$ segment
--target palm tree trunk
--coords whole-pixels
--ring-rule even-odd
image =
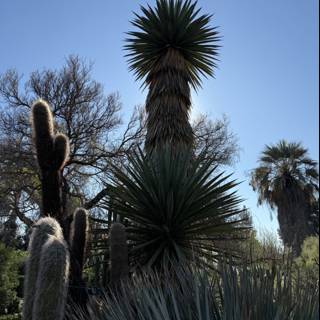
[[[309,208],[304,204],[297,203],[287,206],[278,206],[278,217],[280,232],[279,232],[285,246],[292,248],[293,255],[297,257],[301,254],[302,245],[304,240],[309,236],[313,235],[312,229],[308,223]]]

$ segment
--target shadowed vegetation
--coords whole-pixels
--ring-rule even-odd
[[[283,140],[275,145],[267,145],[260,158],[260,165],[252,172],[251,183],[253,189],[257,191],[259,196],[259,204],[266,203],[277,210],[280,229],[280,235],[285,245],[293,248],[296,255],[300,254],[302,244],[305,238],[316,233],[316,222],[319,218],[319,214],[316,210],[316,205],[319,195],[319,187],[318,183],[319,175],[317,166],[317,162],[309,158],[307,154],[307,149],[303,148],[301,144],[297,143],[289,143]],[[318,217],[312,217],[317,214]]]
[[[131,248],[129,252],[133,266],[170,266],[171,260],[176,259],[182,263],[193,261],[201,265],[207,265],[208,260],[216,259],[225,251],[220,247],[215,245],[215,241],[226,241],[241,237],[239,231],[248,228],[248,225],[242,225],[240,215],[244,210],[237,205],[242,201],[235,193],[236,181],[228,181],[229,176],[216,172],[216,167],[212,167],[212,159],[204,160],[202,155],[194,159],[187,151],[173,152],[168,146],[148,156],[141,152],[129,157],[129,163],[123,168],[113,167],[113,183],[110,187],[110,209],[118,214],[122,219],[126,219],[129,244]]]

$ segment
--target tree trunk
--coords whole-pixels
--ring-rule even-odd
[[[313,235],[312,229],[308,223],[309,208],[304,204],[294,203],[287,206],[278,206],[278,217],[280,232],[279,232],[285,246],[291,247],[293,252],[294,256],[298,256],[301,254],[302,244],[306,237]]]

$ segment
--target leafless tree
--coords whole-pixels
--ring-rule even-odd
[[[220,119],[213,121],[209,119],[207,115],[202,114],[196,118],[192,125],[195,136],[195,154],[205,153],[207,157],[213,158],[216,165],[231,165],[238,160],[239,152],[239,148],[237,138],[235,134],[229,130],[229,121],[225,115]]]
[[[70,56],[61,70],[47,70],[33,72],[22,87],[22,77],[14,70],[9,70],[0,77],[0,149],[1,153],[0,172],[1,179],[0,192],[9,202],[13,213],[24,223],[30,225],[37,214],[40,201],[40,179],[32,143],[32,135],[29,118],[31,106],[35,99],[40,98],[45,99],[50,104],[58,129],[69,137],[70,143],[70,157],[63,173],[65,194],[69,199],[73,197],[73,203],[81,202],[88,208],[93,208],[105,193],[105,188],[101,185],[110,162],[118,161],[137,145],[141,143],[144,134],[142,114],[137,108],[126,126],[124,126],[120,117],[121,104],[117,93],[105,95],[102,85],[91,78],[92,64],[87,63],[76,56]]]

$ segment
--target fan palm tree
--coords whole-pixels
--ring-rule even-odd
[[[319,192],[318,180],[319,176],[317,166],[317,162],[309,158],[307,154],[307,149],[303,148],[300,143],[289,143],[284,140],[275,145],[267,145],[259,160],[261,165],[252,171],[251,184],[254,190],[259,194],[258,204],[266,203],[273,209],[277,209],[280,230],[280,235],[285,245],[293,248],[294,253],[299,255],[303,241],[308,236],[314,234],[312,215],[314,211],[314,205],[317,200]]]
[[[137,79],[144,79],[144,84],[149,90],[146,102],[147,120],[147,132],[145,145],[147,152],[152,152],[154,148],[168,143],[172,146],[183,146],[192,150],[194,139],[193,132],[189,120],[189,113],[191,105],[190,87],[197,88],[201,83],[201,75],[212,76],[213,70],[216,66],[216,58],[218,47],[216,43],[219,39],[217,30],[209,25],[211,15],[199,15],[200,10],[196,8],[196,2],[179,0],[157,0],[155,10],[149,6],[141,7],[142,15],[135,14],[136,18],[131,22],[139,30],[128,32],[129,37],[126,41],[125,48],[128,52],[127,56],[129,60],[130,69],[134,71]]]

